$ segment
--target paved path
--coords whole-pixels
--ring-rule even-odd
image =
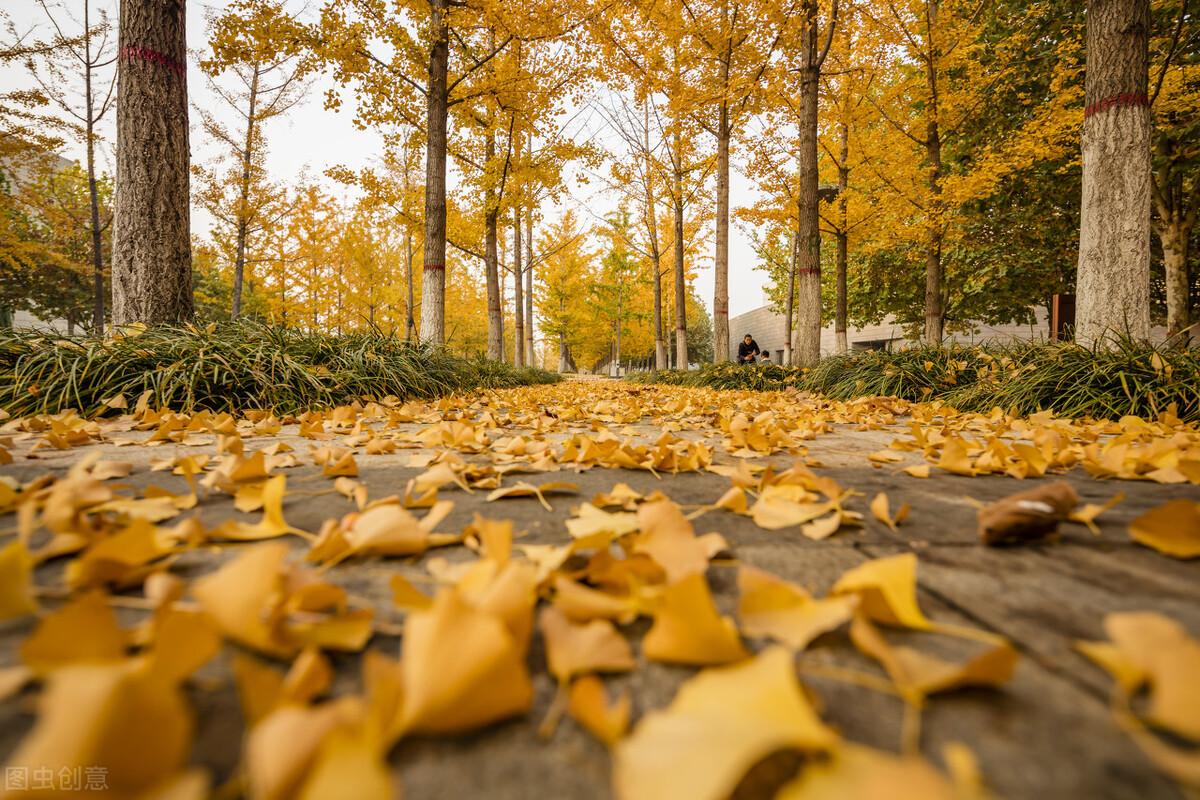
[[[1110,611],[1155,610],[1169,615],[1200,636],[1200,561],[1175,561],[1129,542],[1125,525],[1143,510],[1181,496],[1200,497],[1195,487],[1092,480],[1077,469],[1066,476],[1086,502],[1103,502],[1120,489],[1128,498],[1101,519],[1099,538],[1078,526],[1066,526],[1060,542],[992,550],[978,545],[972,499],[989,501],[1029,486],[1006,477],[961,477],[935,471],[926,481],[872,466],[865,458],[897,436],[897,429],[859,430],[847,424],[804,444],[818,472],[862,493],[855,506],[859,511],[880,490],[913,506],[910,517],[896,534],[871,518],[824,541],[811,541],[792,531],[763,531],[747,518],[716,510],[696,519],[696,533],[719,531],[729,543],[735,560],[715,561],[708,575],[721,611],[731,614],[736,601],[736,563],[758,566],[822,595],[845,570],[872,558],[910,551],[919,555],[920,605],[936,621],[975,626],[1012,639],[1022,656],[1014,680],[1003,689],[962,691],[931,699],[923,717],[922,750],[938,764],[945,744],[962,741],[976,753],[989,788],[1008,798],[1180,798],[1112,721],[1108,708],[1111,679],[1071,648],[1076,639],[1103,639],[1102,620]],[[462,737],[405,739],[391,756],[408,798],[599,798],[609,796],[610,760],[604,747],[567,719],[548,742],[538,738],[537,729],[555,693],[537,636],[528,657],[536,688],[535,707],[527,716]],[[551,496],[552,512],[529,498],[487,503],[484,492],[443,491],[456,506],[440,530],[458,530],[478,514],[515,520],[526,544],[566,542],[564,522],[578,502],[623,481],[644,494],[661,489],[688,511],[713,502],[730,486],[727,478],[706,472],[657,477],[649,472],[596,468],[576,474],[568,466],[551,476],[532,476],[532,480],[570,480],[580,485],[578,497]],[[227,652],[204,669],[191,695],[199,720],[194,760],[225,778],[238,760],[242,725]],[[901,739],[903,705],[893,696],[809,675],[823,717],[850,739],[895,752]],[[328,492],[319,468],[309,465],[287,470],[290,492],[285,509],[288,522],[310,532],[352,509],[347,499]],[[366,560],[342,564],[327,575],[398,623],[387,580],[396,570],[417,579],[426,574],[421,560]],[[641,661],[637,670],[606,683],[632,689],[635,716],[669,703],[680,683],[696,671]],[[181,491],[183,480],[146,469],[151,460],[211,450],[211,438],[194,437],[195,444],[147,448],[98,445],[105,457],[136,462],[129,485],[159,484]],[[423,450],[403,450],[389,455],[359,456],[360,478],[374,498],[401,492],[406,482],[424,470],[406,464]],[[50,471],[61,475],[82,451],[40,451],[30,460],[30,439],[13,442],[14,463],[0,468],[0,474],[25,482]],[[831,664],[873,670],[842,634],[823,637],[802,656],[801,668]],[[0,755],[9,753],[33,722],[29,692],[0,705]],[[236,546],[188,552],[176,570],[186,578],[201,575],[240,550]],[[744,796],[764,796],[793,765],[766,763],[743,784]],[[335,655],[336,693],[359,691],[358,656]],[[33,627],[27,622],[6,626],[0,636],[0,666],[16,663],[15,646]],[[228,497],[214,494],[198,510],[206,525],[237,515]],[[247,439],[247,449],[286,440],[303,452],[313,443],[297,438],[294,426],[267,440]],[[913,634],[897,640],[931,649],[954,646],[941,637]],[[395,657],[401,648],[398,636],[376,635],[369,646]],[[54,583],[63,568],[57,561],[39,568],[38,584]],[[646,419],[626,432],[650,440],[660,428]],[[474,556],[459,546],[427,554],[460,561]],[[650,626],[643,619],[626,628],[635,644]],[[762,459],[785,468],[794,457],[781,453]],[[111,440],[145,439],[146,433],[112,433]],[[712,430],[681,433],[720,441]],[[137,611],[121,611],[127,624],[139,618]],[[308,545],[290,538],[298,557]],[[722,452],[717,463],[734,463]]]

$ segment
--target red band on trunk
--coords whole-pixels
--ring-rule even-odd
[[[424,265],[424,271],[445,271],[445,265],[443,264],[428,263]]]
[[[798,269],[798,274],[802,275],[813,274],[820,275],[822,269],[818,268],[806,268]]]
[[[120,50],[119,57],[124,60],[130,60],[135,59],[152,63],[166,68],[182,79],[186,76],[186,65],[173,59],[165,54],[150,48],[142,47],[127,47]]]
[[[1144,93],[1123,93],[1100,100],[1086,107],[1084,113],[1085,119],[1097,113],[1116,107],[1144,107],[1149,105],[1148,96]]]

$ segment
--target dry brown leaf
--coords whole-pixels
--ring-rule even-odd
[[[647,712],[630,735],[615,747],[613,784],[617,796],[625,800],[717,800],[728,797],[748,770],[766,756],[782,750],[824,752],[837,746],[837,736],[823,725],[810,706],[796,678],[791,652],[774,646],[741,665],[705,670],[683,684],[669,708]]]
[[[1079,497],[1072,486],[1063,480],[1016,493],[984,506],[978,512],[979,535],[984,544],[991,545],[1015,544],[1042,538],[1057,532],[1058,525],[1068,518],[1079,502]]]

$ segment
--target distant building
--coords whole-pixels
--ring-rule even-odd
[[[772,361],[777,364],[785,364],[786,320],[783,315],[766,305],[751,311],[730,319],[730,347],[732,353],[736,353],[738,344],[747,333],[753,336],[761,349],[770,353]],[[1035,323],[1026,325],[990,325],[983,323],[971,323],[969,333],[947,333],[946,343],[975,344],[1049,339],[1049,324],[1045,309],[1035,308]],[[848,345],[851,350],[896,349],[917,344],[916,340],[905,337],[903,327],[890,316],[880,325],[847,328]],[[832,322],[821,330],[821,355],[830,355],[836,352],[836,340]]]

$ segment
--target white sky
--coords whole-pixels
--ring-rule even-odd
[[[325,111],[321,100],[326,89],[334,87],[333,80],[322,77],[315,83],[309,99],[292,110],[286,117],[272,121],[267,129],[268,169],[275,180],[293,184],[302,174],[320,181],[332,194],[344,196],[347,190],[322,175],[329,166],[342,165],[355,169],[369,165],[382,154],[382,138],[374,132],[357,130],[352,123],[355,102],[352,93],[344,93],[345,102],[340,112]],[[766,272],[752,269],[756,260],[749,237],[738,222],[733,221],[730,239],[729,309],[731,317],[762,306]],[[191,104],[208,109],[219,108],[207,90],[206,81],[197,66],[195,53],[207,48],[204,19],[209,12],[220,12],[226,4],[218,1],[188,3],[189,74],[188,79]],[[618,204],[616,194],[603,189],[595,179],[583,186],[576,179],[581,170],[577,167],[567,170],[568,194],[558,208],[543,208],[543,215],[553,220],[568,207],[574,207],[581,222],[594,222]],[[5,8],[21,33],[34,28],[35,35],[48,35],[50,30],[38,0],[6,0]],[[704,233],[703,261],[696,265],[696,289],[711,310],[713,287],[713,232],[711,224]],[[731,208],[750,206],[759,194],[741,171],[742,162],[735,149],[731,179]],[[596,144],[614,144],[615,136],[598,129],[604,124],[597,113],[585,107],[571,129],[598,133]],[[7,89],[30,86],[31,82],[21,65],[0,66],[0,88]],[[204,161],[214,152],[199,128],[194,108],[192,114],[192,160]],[[115,44],[116,0],[93,0],[92,15],[107,7],[113,20]],[[109,136],[109,148],[115,135],[115,114],[111,111],[101,131]],[[193,227],[204,232],[210,224],[203,212],[193,211]],[[82,8],[82,0],[50,0],[64,3],[73,13]],[[63,154],[69,158],[81,158],[83,148],[71,145]],[[111,170],[111,157],[106,154],[102,162]],[[592,102],[605,102],[603,91]],[[708,190],[715,192],[714,180]]]

